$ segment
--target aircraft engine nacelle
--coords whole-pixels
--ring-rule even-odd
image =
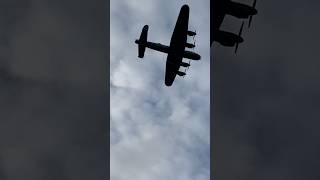
[[[218,31],[216,34],[215,40],[221,44],[221,45],[226,46],[232,47],[237,43],[241,43],[243,42],[243,38],[235,34],[228,32],[222,31]]]
[[[189,43],[187,43],[184,45],[188,48],[194,48],[195,46],[196,45]]]
[[[230,2],[228,3],[227,14],[234,16],[238,18],[247,18],[251,15],[253,15],[257,14],[257,10],[253,7],[251,7],[247,5],[236,2]]]
[[[138,44],[138,56],[139,58],[143,58],[144,56],[145,51],[147,42],[148,29],[148,25],[145,25],[143,28],[139,39],[134,42],[137,44]]]
[[[177,73],[176,71],[177,75],[181,76],[185,76],[187,74],[185,72],[177,71]]]
[[[190,36],[195,36],[196,34],[196,32],[192,31],[187,31],[187,34]]]
[[[191,65],[189,63],[181,62],[180,65],[184,67],[189,67]]]

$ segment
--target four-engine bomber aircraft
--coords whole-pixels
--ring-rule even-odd
[[[184,76],[187,73],[179,71],[180,66],[186,67],[186,68],[190,66],[190,62],[188,63],[182,61],[183,58],[194,60],[200,60],[200,55],[196,53],[190,51],[186,51],[185,48],[194,48],[196,44],[187,43],[187,36],[195,36],[197,32],[190,31],[188,30],[189,10],[189,6],[184,4],[181,8],[170,42],[170,46],[166,46],[159,43],[148,42],[147,39],[148,29],[148,25],[145,25],[142,30],[140,37],[140,39],[136,40],[135,43],[138,44],[138,57],[143,59],[146,46],[148,48],[168,54],[167,57],[165,75],[165,86],[171,86],[177,74],[180,76]]]
[[[210,36],[211,46],[214,40],[218,42],[222,45],[224,46],[228,46],[232,47],[236,45],[236,47],[235,51],[237,51],[238,45],[238,44],[243,42],[243,38],[241,36],[242,31],[243,27],[243,23],[242,23],[239,34],[238,35],[228,32],[220,30],[220,27],[226,14],[242,19],[246,19],[249,18],[249,27],[250,27],[253,15],[257,15],[257,11],[255,8],[256,4],[256,0],[254,0],[253,4],[254,5],[250,6],[229,0],[211,0],[211,4],[210,6],[211,10],[210,15],[210,31],[211,35]]]

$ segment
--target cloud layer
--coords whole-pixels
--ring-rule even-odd
[[[143,59],[137,59],[137,47],[134,42],[140,35],[143,25],[148,24],[149,28],[148,40],[168,45],[182,2],[147,0],[135,1],[125,0],[119,1],[111,0],[111,53],[111,91],[110,95],[111,101],[111,155],[111,180],[141,179],[139,180],[160,180],[164,179],[171,180],[209,180],[209,148],[210,142],[209,131],[210,117],[209,109],[210,77],[209,60],[210,56],[209,37],[209,0],[190,3],[190,15],[189,30],[197,30],[197,47],[195,51],[201,54],[202,60],[198,62],[191,62],[191,66],[185,78],[177,77],[172,87],[167,88],[164,84],[164,75],[166,55],[147,49]]]

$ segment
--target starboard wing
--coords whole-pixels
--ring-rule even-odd
[[[170,44],[170,50],[168,54],[166,65],[165,79],[165,83],[167,86],[171,86],[177,74],[180,73],[179,75],[185,75],[181,72],[179,72],[179,70],[183,57],[186,45],[187,39],[188,26],[189,16],[189,6],[184,4],[181,8],[171,39]]]
[[[176,76],[178,71],[179,71],[180,65],[173,62],[175,61],[172,59],[170,59],[174,57],[168,55],[167,62],[166,62],[165,79],[165,84],[166,86],[170,86],[172,85],[174,80]]]

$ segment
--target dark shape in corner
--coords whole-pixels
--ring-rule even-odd
[[[185,50],[185,48],[194,48],[196,43],[192,44],[187,42],[187,36],[195,36],[197,32],[190,31],[188,30],[189,12],[189,6],[184,4],[181,8],[170,42],[170,46],[163,45],[159,43],[155,43],[147,41],[148,32],[149,26],[145,25],[143,28],[139,39],[134,42],[138,45],[138,58],[144,58],[145,49],[146,47],[154,50],[168,54],[166,63],[165,82],[165,86],[171,86],[176,76],[177,75],[181,76],[185,76],[187,73],[179,71],[180,66],[187,68],[190,66],[190,62],[188,63],[181,61],[185,58],[193,60],[200,60],[200,55],[196,53],[189,51]]]
[[[249,17],[249,24],[248,26],[250,27],[252,21],[253,15],[257,15],[257,11],[255,8],[256,4],[256,0],[254,0],[253,4],[254,5],[250,6],[229,0],[211,0],[210,7],[211,10],[210,15],[210,41],[212,46],[214,40],[224,46],[233,47],[235,46],[235,52],[237,51],[239,43],[243,43],[243,37],[242,39],[241,34],[243,27],[243,23],[242,23],[239,34],[238,35],[228,32],[220,30],[220,27],[226,14],[242,19],[248,19]]]

